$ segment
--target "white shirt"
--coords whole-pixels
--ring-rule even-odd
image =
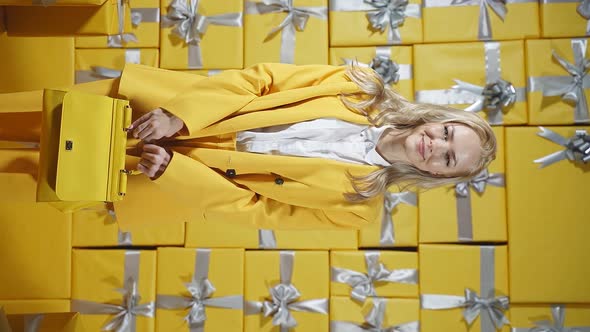
[[[325,158],[345,162],[383,166],[390,166],[391,164],[375,151],[377,142],[388,126],[376,127],[352,123],[334,118],[322,118],[293,124],[273,126],[238,132],[236,138],[236,149],[240,151],[267,154]]]

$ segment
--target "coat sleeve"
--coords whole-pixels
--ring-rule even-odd
[[[316,85],[334,82],[341,82],[346,80],[344,67],[325,65],[309,65],[299,66],[287,64],[268,63],[256,65],[242,70],[229,70],[208,78],[200,80],[160,106],[183,120],[189,135],[193,135],[200,130],[237,112],[258,97],[282,91],[308,87]]]
[[[360,228],[372,221],[364,218],[352,212],[341,210],[334,210],[314,209],[286,204],[260,195],[229,180],[222,175],[198,161],[179,153],[174,152],[172,159],[167,169],[158,179],[154,180],[165,193],[172,195],[183,203],[194,206],[192,216],[215,222],[226,222],[249,226],[260,229],[297,229],[301,230],[310,229],[341,229]]]

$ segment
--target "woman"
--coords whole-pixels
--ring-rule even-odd
[[[432,187],[466,180],[480,172],[494,157],[496,142],[489,125],[475,114],[433,105],[417,105],[406,101],[385,86],[382,80],[372,71],[320,65],[300,66],[281,64],[262,64],[239,71],[228,71],[216,76],[205,78],[138,65],[126,65],[118,89],[119,96],[130,100],[134,110],[145,114],[131,124],[132,135],[145,141],[138,168],[152,178],[161,195],[169,195],[186,207],[191,219],[232,222],[270,229],[358,228],[380,219],[383,202],[382,194],[389,186]],[[115,206],[119,210],[129,209],[129,196]],[[144,209],[156,209],[156,205],[144,204]]]

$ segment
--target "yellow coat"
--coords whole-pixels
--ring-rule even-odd
[[[348,203],[342,194],[354,191],[346,174],[365,175],[377,169],[377,166],[359,165],[318,158],[268,155],[209,148],[183,148],[174,148],[172,160],[163,175],[153,182],[142,176],[130,178],[127,197],[115,205],[122,227],[127,222],[220,221],[251,225],[258,228],[279,229],[357,228],[380,219],[383,208],[383,196],[361,203]],[[123,71],[118,90],[119,96],[130,100],[136,116],[161,107],[181,118],[188,129],[188,136],[175,137],[176,140],[223,135],[244,130],[329,117],[356,123],[369,124],[365,116],[349,111],[340,100],[337,94],[358,91],[357,86],[344,76],[344,68],[324,65],[298,66],[282,64],[261,64],[242,70],[227,71],[209,78],[145,66],[128,64]],[[107,92],[113,89],[96,84],[86,90]],[[171,196],[175,204],[162,214],[160,202],[171,202]],[[232,177],[226,175],[227,170],[234,170],[236,175]]]

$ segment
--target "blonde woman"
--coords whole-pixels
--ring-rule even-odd
[[[76,87],[102,93],[117,91],[119,97],[129,99],[135,112],[142,115],[131,126],[131,135],[142,141],[137,168],[149,177],[160,195],[170,197],[187,208],[190,220],[235,223],[268,229],[358,228],[379,220],[383,202],[383,192],[390,188],[427,188],[464,181],[476,175],[494,159],[496,141],[489,125],[475,114],[442,106],[410,103],[392,91],[375,72],[370,70],[321,65],[298,66],[283,64],[261,64],[242,70],[233,70],[208,78],[137,65],[127,65],[120,80]],[[158,209],[156,204],[145,204],[142,209]],[[127,198],[115,206],[125,210]]]

